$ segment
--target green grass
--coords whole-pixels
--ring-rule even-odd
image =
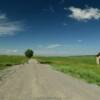
[[[0,70],[2,70],[11,66],[21,64],[26,62],[28,60],[23,56],[12,56],[0,55]]]
[[[60,71],[64,73],[70,74],[71,76],[83,79],[88,82],[90,83],[94,83],[95,84],[100,85],[100,65],[97,65],[96,63],[95,56],[73,56],[71,57],[36,57],[36,59],[38,59],[40,63],[45,64],[45,63],[47,64],[51,64],[53,67],[53,69]]]

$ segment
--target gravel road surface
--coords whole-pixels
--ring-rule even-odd
[[[88,84],[80,80],[78,80],[62,73],[52,70],[53,69],[49,66],[51,65],[40,64],[35,60],[31,59],[28,63],[21,65],[19,65],[12,67],[1,73],[2,79],[1,77],[0,84],[0,100],[100,100],[100,87],[99,87],[95,85]]]

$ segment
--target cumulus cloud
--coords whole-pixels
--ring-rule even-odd
[[[59,44],[50,44],[52,45],[48,45],[46,48],[50,49],[55,48],[63,46]]]
[[[10,35],[14,35],[15,33],[22,30],[22,27],[20,22],[18,21],[12,21],[5,15],[7,14],[0,14],[0,36]]]
[[[68,16],[75,19],[79,21],[84,20],[88,20],[95,19],[96,20],[100,19],[100,9],[96,8],[91,8],[93,7],[89,8],[90,7],[83,9],[74,7],[70,7],[69,9],[71,12],[72,13]]]

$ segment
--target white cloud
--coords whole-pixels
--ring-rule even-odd
[[[6,19],[7,18],[5,14],[0,14],[0,20]]]
[[[15,54],[19,52],[17,49],[0,49],[0,54]]]
[[[49,9],[53,14],[55,11],[52,5],[51,7],[50,5]]]
[[[69,25],[68,24],[64,22],[63,25],[65,26]]]
[[[22,29],[21,23],[17,21],[12,21],[5,15],[7,14],[0,14],[0,36],[10,35],[14,35],[17,31],[21,31]]]
[[[77,40],[79,43],[83,41],[81,40]]]
[[[43,48],[43,45],[38,45],[37,48]]]
[[[5,52],[9,54],[16,53],[19,51],[17,50],[9,49],[5,49]]]
[[[88,20],[95,19],[96,20],[100,19],[100,9],[96,8],[91,8],[93,7],[89,8],[90,7],[83,9],[74,7],[70,7],[69,9],[71,12],[72,13],[68,16],[75,19],[79,21],[84,20]]]
[[[46,48],[50,49],[55,48],[63,46],[59,44],[50,44],[52,45],[48,45]]]
[[[51,50],[36,50],[35,53],[36,55],[49,56],[66,56],[64,55],[69,52],[66,51],[61,50],[63,51],[59,51],[55,50],[57,51]]]
[[[51,5],[47,8],[42,9],[42,13],[43,12],[55,13],[55,10],[53,6]]]
[[[17,53],[18,51],[19,50],[14,50],[11,52]]]

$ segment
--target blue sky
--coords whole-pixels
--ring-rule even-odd
[[[73,55],[89,55],[98,53],[100,50],[100,46],[99,48],[100,42],[100,5],[100,0],[1,0],[0,3],[0,54],[23,54],[27,48],[29,48],[33,49],[36,55],[54,55],[58,56]]]

